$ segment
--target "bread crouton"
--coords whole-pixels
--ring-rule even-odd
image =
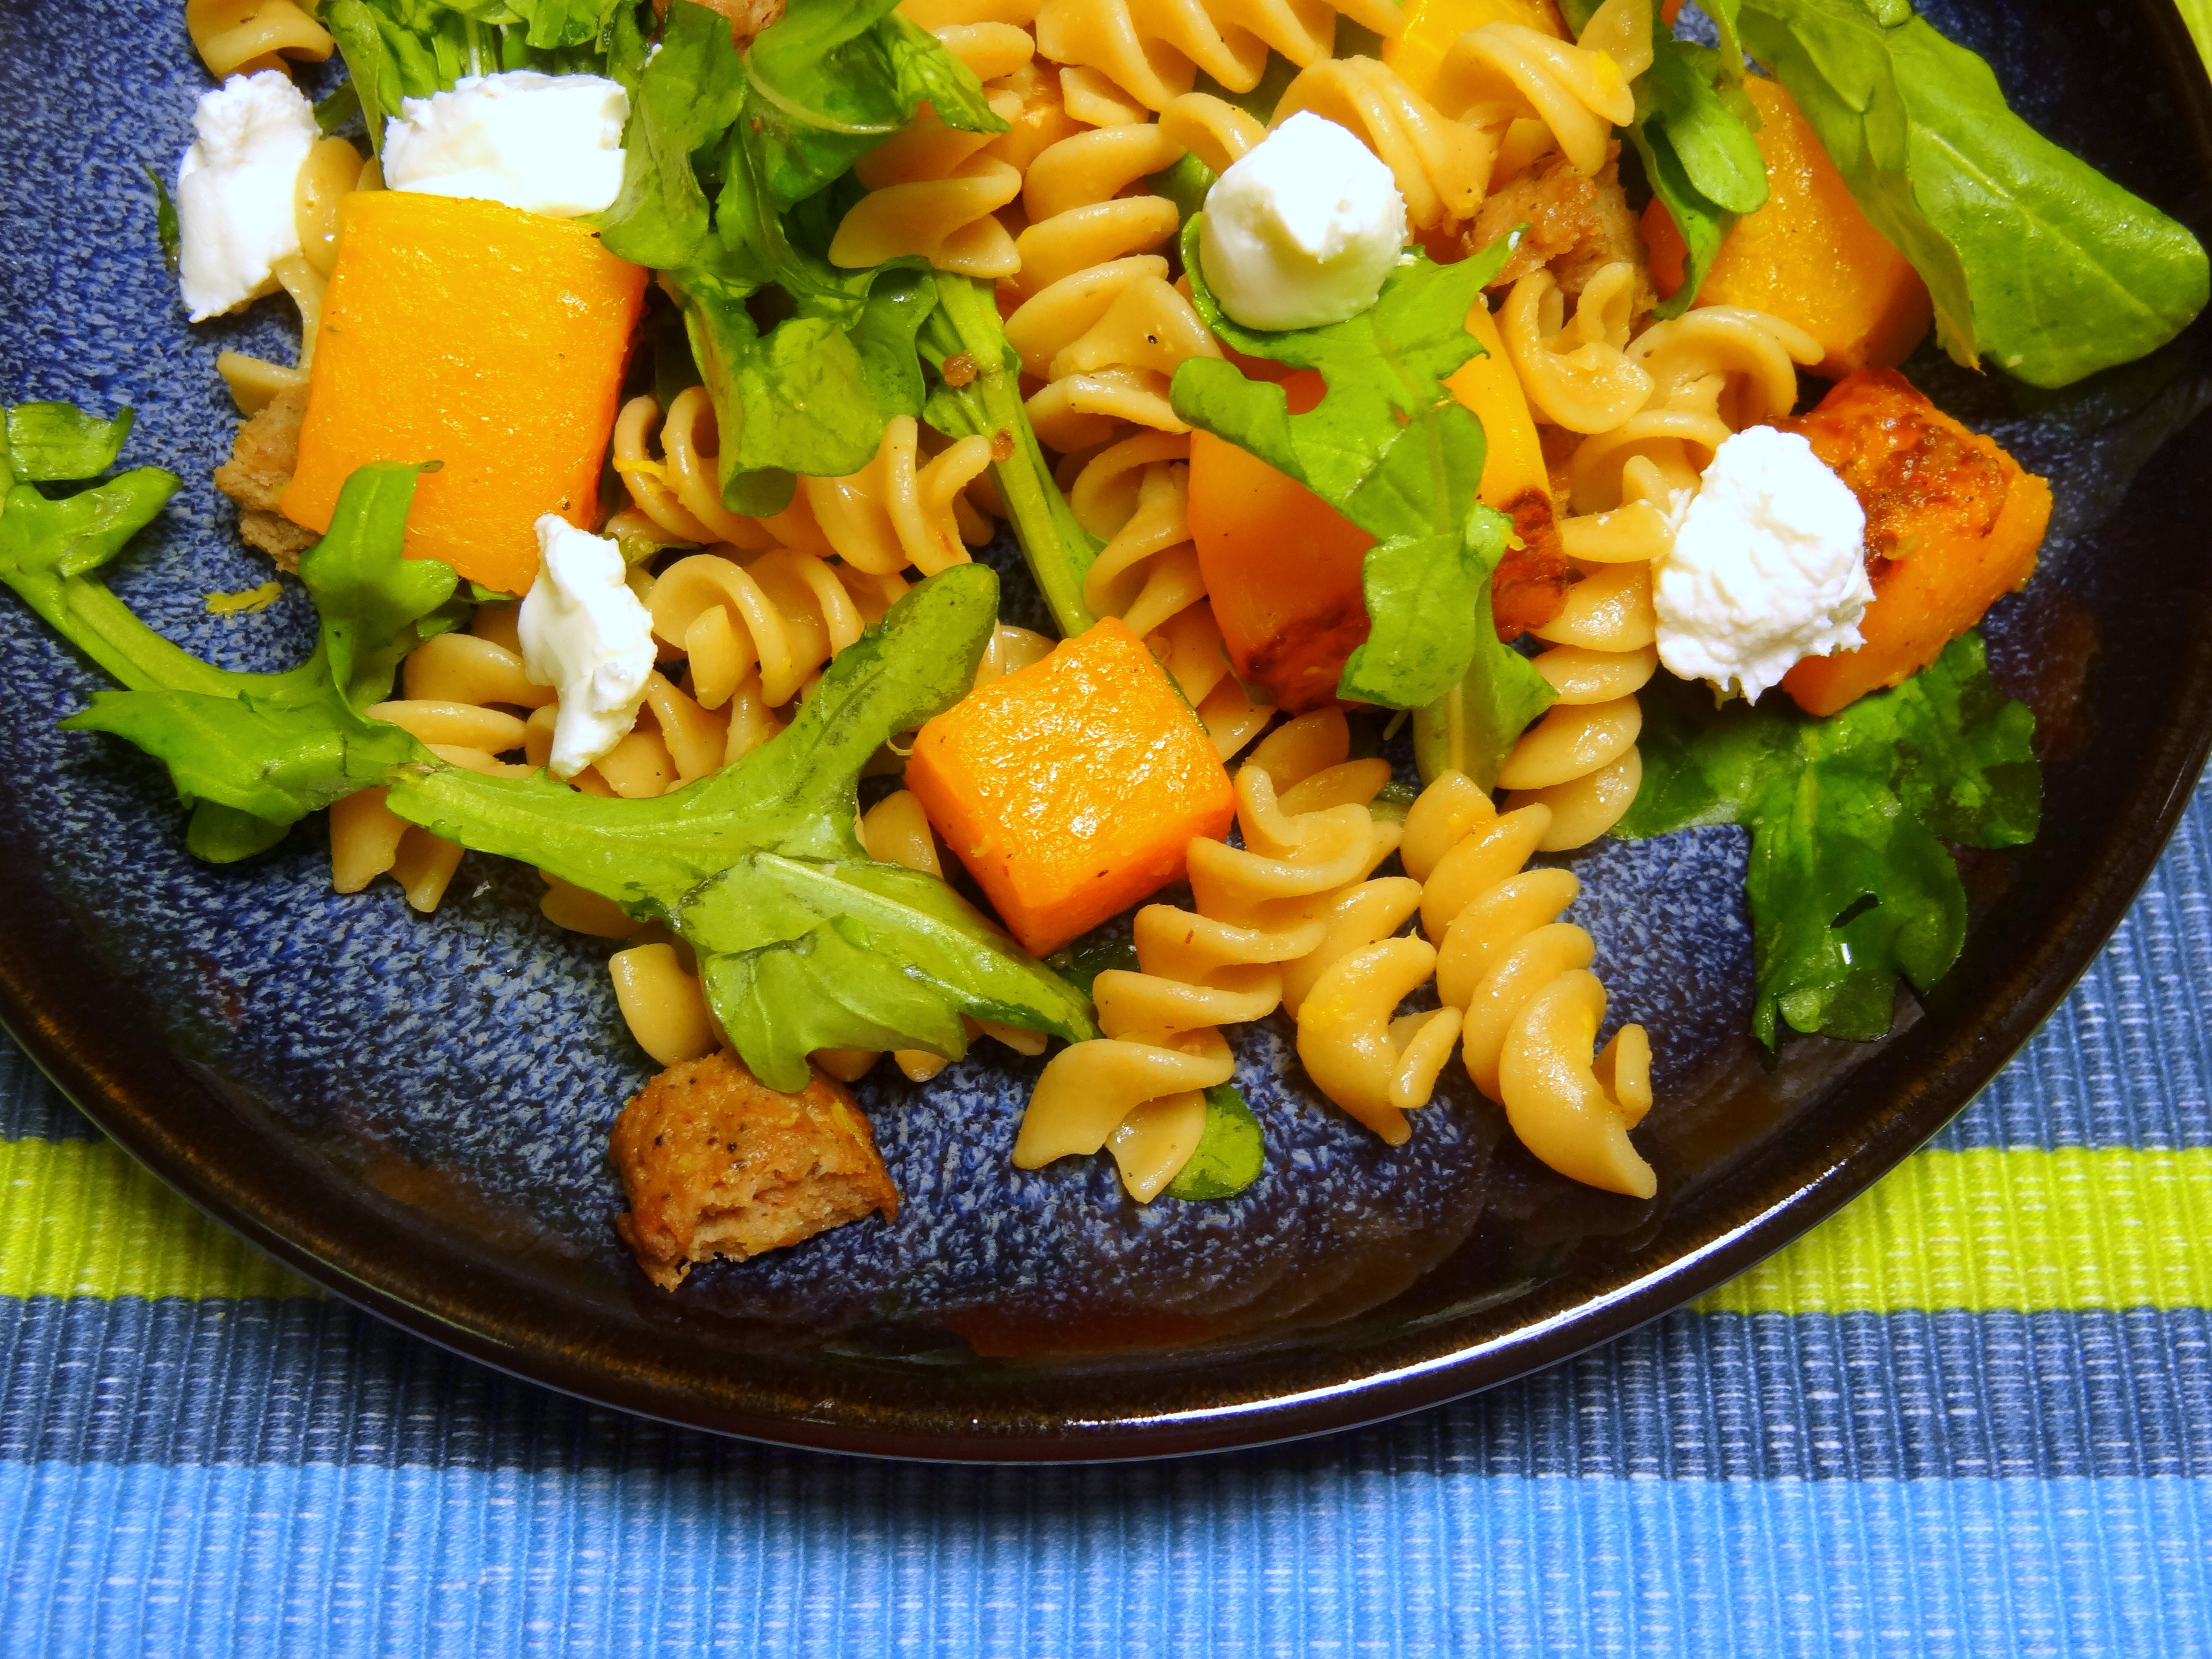
[[[1647,252],[1637,220],[1630,210],[1613,161],[1591,179],[1577,174],[1563,155],[1554,152],[1518,173],[1484,202],[1465,237],[1467,252],[1477,252],[1523,222],[1529,228],[1523,242],[1492,283],[1492,288],[1505,288],[1532,270],[1547,267],[1564,294],[1577,297],[1601,268],[1621,261],[1635,265],[1641,276],[1636,311],[1647,312],[1654,301]]]
[[[707,9],[719,13],[730,20],[733,40],[742,51],[757,34],[781,20],[786,9],[786,0],[699,0]],[[666,0],[656,0],[656,10],[665,15],[667,8]]]
[[[896,1219],[899,1195],[876,1148],[867,1120],[845,1087],[817,1073],[803,1092],[789,1095],[769,1089],[732,1056],[719,1053],[664,1070],[629,1103],[611,1129],[611,1151],[632,1207],[615,1223],[646,1274],[664,1289],[675,1290],[693,1264],[722,1255],[737,1261],[791,1245],[878,1210]]]
[[[241,425],[229,459],[213,476],[216,487],[239,504],[240,535],[250,544],[265,551],[283,570],[295,571],[300,555],[320,539],[319,533],[283,517],[277,504],[296,467],[301,430],[306,410],[307,388],[301,386],[284,389]]]

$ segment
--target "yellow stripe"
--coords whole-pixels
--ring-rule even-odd
[[[1812,1313],[1948,1308],[1979,1310],[2204,1306],[2212,1294],[2212,1150],[2075,1149],[1923,1151],[1820,1228],[1696,1304],[1707,1311]]]
[[[317,1296],[319,1291],[205,1217],[155,1179],[110,1141],[27,1139],[0,1142],[0,1297],[76,1296],[199,1298]]]
[[[1914,1309],[2037,1310],[2212,1305],[2212,1150],[2106,1149],[1923,1152],[1821,1228],[1696,1304],[1705,1311],[1830,1313]],[[0,1296],[180,1297],[192,1298],[317,1296],[320,1292],[194,1211],[107,1141],[0,1140]]]

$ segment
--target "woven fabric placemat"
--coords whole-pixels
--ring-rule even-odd
[[[954,1469],[842,1461],[723,1441],[580,1405],[460,1361],[317,1293],[185,1206],[88,1127],[13,1048],[0,1043],[0,1654],[921,1654],[1017,1659],[1085,1654],[2195,1654],[2212,1651],[2212,1085],[2203,988],[2212,987],[2212,786],[2207,786],[2112,945],[2037,1039],[1936,1141],[1827,1225],[1689,1310],[1547,1374],[1380,1428],[1256,1454],[1102,1469]]]

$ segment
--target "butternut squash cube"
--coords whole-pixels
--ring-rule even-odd
[[[1724,241],[1694,302],[1764,310],[1805,329],[1822,345],[1826,355],[1814,372],[1833,380],[1864,367],[1893,367],[1909,356],[1931,325],[1932,300],[1917,270],[1863,213],[1833,162],[1784,87],[1774,80],[1750,76],[1743,83],[1763,122],[1755,139],[1767,163],[1770,198],[1760,210],[1740,218]],[[1685,245],[1665,206],[1654,198],[1642,220],[1655,285],[1671,297],[1684,280]]]
[[[1047,954],[1183,875],[1189,841],[1224,835],[1234,813],[1233,787],[1211,740],[1184,699],[1143,642],[1118,620],[1107,618],[1031,666],[982,686],[921,729],[905,778],[939,834],[979,882],[1009,930],[1033,955]]]
[[[312,366],[297,466],[279,504],[284,516],[314,531],[328,530],[341,486],[358,466],[376,460],[441,462],[419,481],[407,527],[406,555],[441,559],[483,586],[512,593],[527,590],[538,568],[534,520],[550,513],[589,530],[599,523],[598,486],[648,273],[605,251],[585,226],[487,201],[384,191],[350,193],[341,203],[339,245]]]
[[[1861,621],[1862,649],[1799,662],[1782,685],[1806,712],[1825,717],[1873,690],[1894,686],[1932,663],[1951,639],[1978,623],[1996,599],[2024,585],[2032,574],[2053,503],[2047,482],[2024,471],[2000,446],[1942,412],[1893,369],[1867,369],[1844,379],[1808,415],[1788,422],[1857,495],[1866,514],[1866,566],[1876,595]]]

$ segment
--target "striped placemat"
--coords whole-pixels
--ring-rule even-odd
[[[1688,1310],[1536,1378],[1394,1425],[1261,1454],[1094,1470],[962,1470],[862,1463],[734,1444],[584,1407],[459,1361],[320,1295],[186,1207],[87,1127],[12,1048],[0,1048],[0,1654],[928,1654],[1028,1658],[1079,1654],[2198,1654],[2212,1642],[2212,1060],[2200,988],[2212,987],[2212,785],[2110,948],[2032,1047],[1936,1142],[1826,1226]]]

